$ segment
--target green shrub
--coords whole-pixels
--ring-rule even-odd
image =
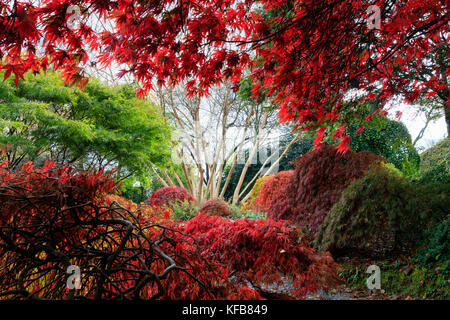
[[[239,205],[229,203],[230,211],[232,220],[233,219],[234,219],[238,216],[242,215],[242,212],[240,207],[239,206]]]
[[[425,232],[421,242],[422,245],[419,249],[415,258],[416,261],[425,265],[430,266],[441,265],[445,274],[450,274],[450,214],[444,221],[432,226]]]
[[[421,266],[417,266],[408,278],[403,272],[401,274],[403,279],[407,279],[409,283],[409,288],[410,292],[418,297],[426,299],[442,299],[446,300],[450,299],[450,284],[448,278],[446,274],[440,271],[440,268],[434,269],[436,268],[431,269]],[[399,290],[401,290],[401,287],[405,287],[405,281],[399,283]]]
[[[251,220],[266,220],[267,215],[264,213],[251,211],[247,211],[245,212],[241,212],[238,214],[231,217],[235,220],[239,219],[243,219],[245,218]]]
[[[428,214],[428,219],[427,224],[423,230],[432,225],[437,224],[441,222],[445,219],[449,212],[450,204],[450,183],[439,183],[419,184],[415,183],[415,188],[417,191],[417,196],[423,200],[424,205],[424,209]]]
[[[237,205],[229,204],[231,213],[230,218],[233,220],[242,219],[246,218],[250,220],[260,220],[260,219],[264,220],[266,219],[266,215],[267,214],[258,212],[251,210],[242,211],[240,207]]]
[[[428,170],[430,168],[436,167],[442,164],[446,164],[448,168],[450,161],[450,140],[447,138],[445,138],[432,147],[428,149],[421,154],[421,170],[424,171]]]
[[[335,253],[352,250],[368,251],[373,252],[377,251],[384,252],[392,250],[409,248],[415,242],[428,215],[423,195],[419,191],[409,180],[398,175],[396,171],[385,165],[380,166],[372,166],[365,176],[349,185],[344,191],[340,199],[332,208],[323,223],[315,241],[316,246],[322,250],[329,250]]]
[[[356,121],[349,127],[348,131],[351,143],[351,148],[355,151],[367,151],[382,156],[390,163],[403,172],[407,176],[414,174],[418,171],[420,163],[420,157],[417,151],[412,144],[411,137],[406,126],[400,121],[391,120],[384,116],[376,116],[371,122],[367,123],[363,117],[360,121]],[[360,126],[364,126],[363,133],[356,133]],[[368,116],[371,112],[364,115]]]
[[[148,187],[148,184],[145,184],[140,181],[136,181],[132,178],[128,179],[126,179],[121,182],[120,193],[121,191],[121,196],[136,203],[140,203],[146,201],[148,197],[150,191]]]
[[[438,166],[425,171],[420,172],[420,174],[416,177],[414,179],[418,184],[422,184],[441,183],[450,184],[450,174],[447,166],[443,164],[441,164]]]
[[[421,154],[421,173],[419,177],[418,182],[422,184],[429,183],[443,183],[450,184],[450,143],[448,138],[444,138],[444,139],[434,146],[430,148]]]
[[[390,163],[381,163],[381,166],[385,168],[389,173],[390,174],[398,177],[402,177],[403,175],[402,171],[401,171],[394,165]]]
[[[175,220],[179,220],[186,221],[191,219],[196,216],[199,209],[199,207],[193,202],[189,202],[188,200],[184,200],[184,201],[173,206],[173,211],[172,216]]]

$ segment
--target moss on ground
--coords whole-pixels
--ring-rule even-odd
[[[366,281],[370,274],[366,273],[367,267],[372,264],[379,266],[381,271],[381,289],[388,296],[395,296],[402,298],[410,297],[414,299],[431,299],[446,300],[450,299],[450,280],[448,275],[443,270],[442,266],[437,266],[430,268],[420,265],[410,265],[398,260],[396,261],[362,261],[358,263],[348,261],[341,264],[340,277],[346,281],[346,285],[351,288],[370,291],[366,285]]]

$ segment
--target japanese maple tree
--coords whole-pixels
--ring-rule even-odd
[[[68,165],[60,166],[50,160],[40,169],[30,162],[13,169],[6,160],[0,164],[0,259],[0,298],[5,299],[166,299],[260,299],[263,292],[259,287],[261,283],[280,280],[280,274],[293,281],[295,297],[302,298],[307,292],[333,287],[341,282],[337,275],[337,266],[328,254],[319,254],[313,249],[299,231],[281,222],[267,220],[250,221],[246,219],[232,221],[202,213],[187,222],[173,221],[160,212],[143,204],[139,206],[110,193],[118,189],[109,172],[78,171]],[[70,265],[80,268],[80,288],[67,290],[67,269]]]
[[[201,248],[202,256],[209,260],[215,261],[232,274],[235,282],[241,285],[249,283],[264,297],[270,292],[264,285],[270,283],[282,283],[288,280],[292,281],[291,295],[298,299],[304,298],[307,293],[334,288],[339,285],[341,280],[337,274],[338,268],[336,264],[328,253],[319,253],[310,247],[309,243],[299,229],[294,228],[283,222],[271,220],[257,220],[239,219],[234,222],[218,216],[211,216],[201,213],[197,216],[186,222],[182,231],[196,238]]]

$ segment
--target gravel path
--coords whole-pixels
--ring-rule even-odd
[[[351,290],[346,289],[340,290],[334,289],[327,293],[321,290],[313,294],[307,294],[304,300],[356,300],[350,296]],[[271,293],[284,294],[288,295],[293,290],[292,281],[286,279],[282,279],[284,282],[268,284],[261,285],[261,288],[266,291]]]
[[[340,292],[331,292],[327,294],[321,290],[320,289],[317,293],[313,294],[308,294],[305,299],[306,300],[354,300],[354,298],[352,298],[345,293],[344,292],[338,293]]]

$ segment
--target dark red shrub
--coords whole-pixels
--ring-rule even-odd
[[[234,221],[215,216],[209,216],[202,213],[185,223],[184,232],[195,237],[202,249],[202,255],[209,260],[216,261],[226,269],[232,271],[239,284],[249,282],[263,294],[262,284],[281,281],[280,275],[293,281],[294,288],[292,295],[297,298],[303,298],[307,292],[313,292],[319,289],[326,289],[331,288],[338,284],[337,266],[329,254],[319,254],[309,246],[308,242],[296,228],[290,227],[282,222],[270,220],[255,220],[241,219]]]
[[[230,205],[229,207],[228,203],[222,200],[218,199],[212,199],[207,201],[200,207],[199,211],[200,213],[204,213],[213,216],[219,216],[226,217],[230,216],[231,212]]]
[[[382,157],[368,152],[355,152],[350,150],[343,154],[336,152],[336,148],[330,145],[325,145],[319,149],[312,151],[298,158],[295,162],[295,171],[290,181],[279,192],[280,196],[274,199],[268,211],[268,217],[278,220],[289,220],[301,226],[306,227],[310,234],[313,239],[331,208],[339,199],[343,190],[354,180],[362,177],[372,163],[377,162],[385,161]]]
[[[179,205],[186,200],[190,203],[195,201],[195,199],[192,195],[188,193],[186,189],[182,187],[170,186],[159,189],[152,194],[150,198],[144,202],[148,205],[154,206],[167,207],[173,209],[174,206]]]
[[[282,171],[278,173],[267,178],[264,182],[260,190],[259,195],[255,199],[253,205],[256,210],[261,211],[268,212],[274,200],[278,198],[283,196],[282,191],[285,186],[290,183],[292,178],[294,175],[294,170],[290,170],[288,171]]]

